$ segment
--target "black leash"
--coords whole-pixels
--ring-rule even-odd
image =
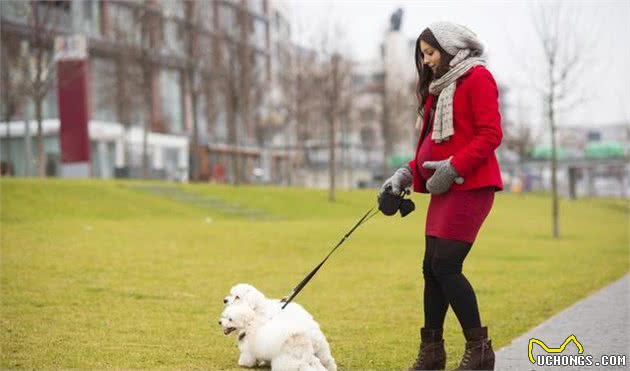
[[[320,263],[316,266],[314,270],[309,273],[297,286],[293,289],[291,294],[282,307],[283,310],[293,299],[306,285],[334,252],[337,248],[341,246],[350,235],[362,224],[366,222],[375,215],[379,213],[378,209],[374,211],[375,207],[370,208],[363,216],[354,226],[337,244]]]

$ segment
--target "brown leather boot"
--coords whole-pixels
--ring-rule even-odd
[[[446,363],[446,355],[443,337],[443,329],[429,329],[421,328],[421,343],[417,358],[413,366],[408,369],[408,371],[421,370],[444,370]]]
[[[490,340],[487,335],[487,327],[481,327],[479,328],[465,329],[464,333],[466,340],[465,352],[459,366],[456,370],[494,370],[495,357]]]

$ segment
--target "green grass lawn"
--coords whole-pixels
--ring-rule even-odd
[[[136,182],[1,179],[1,216],[0,368],[75,369],[133,368],[192,369],[237,369],[238,352],[234,337],[225,337],[217,323],[224,297],[231,286],[242,281],[253,284],[270,297],[282,297],[316,265],[375,200],[376,190],[339,192],[337,203],[327,203],[327,191],[246,186],[182,185],[158,182]],[[550,239],[550,199],[544,195],[498,194],[495,205],[463,269],[475,288],[484,324],[488,325],[496,349],[550,316],[628,272],[628,203],[622,200],[594,199],[561,202],[561,240]],[[421,261],[424,249],[423,230],[427,196],[414,195],[417,211],[405,218],[378,215],[357,230],[296,299],[318,319],[341,369],[406,369],[415,359],[423,317]],[[463,353],[464,340],[455,316],[449,310],[446,327],[448,367],[454,367]]]

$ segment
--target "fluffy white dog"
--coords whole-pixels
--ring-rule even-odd
[[[239,349],[241,353],[239,360],[239,365],[249,367],[255,366],[257,360],[270,361],[272,371],[325,371],[325,368],[315,354],[312,342],[307,334],[308,326],[292,316],[290,312],[280,312],[271,319],[258,316],[251,308],[244,304],[234,304],[225,308],[219,321],[226,335],[236,332],[239,338]]]
[[[259,290],[248,284],[239,284],[232,287],[229,295],[224,298],[225,309],[220,322],[225,332],[229,333],[238,329],[239,347],[241,354],[239,358],[239,365],[245,367],[254,367],[262,361],[271,361],[273,369],[283,370],[285,365],[289,363],[295,364],[300,363],[309,370],[318,370],[317,364],[329,371],[336,371],[337,367],[328,343],[318,324],[308,312],[300,305],[292,302],[283,310],[283,302],[276,299],[268,299]],[[243,321],[239,326],[226,326],[234,317],[239,318]],[[286,360],[282,362],[282,357],[274,363],[272,355],[283,354]],[[318,362],[314,364],[306,355],[310,353],[314,355]],[[303,368],[288,368],[294,370]],[[252,332],[258,335],[251,336]],[[243,306],[251,311],[246,311]],[[247,331],[243,328],[248,326]]]

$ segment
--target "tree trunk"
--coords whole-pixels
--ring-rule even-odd
[[[390,138],[388,130],[389,120],[389,111],[388,106],[386,88],[384,84],[382,95],[382,121],[381,123],[382,127],[383,149],[383,165],[382,172],[383,180],[387,178],[389,175],[390,170],[387,161],[390,150]]]
[[[188,71],[188,83],[190,91],[191,96],[191,100],[193,132],[192,133],[191,154],[190,158],[191,174],[192,181],[198,181],[200,172],[199,165],[199,142],[197,112],[197,99],[198,99],[194,84],[194,71]]]
[[[37,127],[37,142],[38,158],[37,162],[38,174],[39,177],[45,177],[45,160],[44,139],[42,123],[42,99],[38,96],[35,100],[35,104]]]
[[[551,131],[552,141],[552,163],[551,167],[552,177],[552,217],[553,221],[552,230],[552,234],[554,239],[559,239],[559,205],[557,183],[557,160],[556,137],[556,130],[555,125],[552,120],[552,127]],[[551,116],[553,117],[553,112]]]
[[[559,238],[559,208],[557,182],[557,160],[556,137],[556,133],[555,110],[554,110],[556,86],[554,82],[553,74],[555,61],[552,56],[549,65],[549,80],[550,86],[548,100],[548,116],[551,132],[551,147],[552,151],[551,158],[552,206],[552,236],[555,240]]]
[[[143,124],[142,151],[142,157],[141,161],[142,169],[142,176],[144,179],[148,179],[150,174],[149,175],[148,142],[148,134],[151,128],[151,119],[152,115],[151,110],[152,110],[151,97],[151,80],[152,76],[151,71],[149,67],[145,67],[143,83],[144,93],[145,106],[147,110]]]
[[[330,115],[329,138],[329,172],[330,180],[329,187],[329,201],[333,203],[336,199],[335,194],[335,164],[336,160],[335,155],[335,132],[338,116],[337,108],[338,84],[338,55],[333,55],[331,59],[332,67],[332,77],[333,79],[330,110],[331,109]]]
[[[33,176],[32,167],[33,162],[32,155],[32,138],[30,126],[30,121],[27,116],[28,114],[25,109],[25,115],[24,119],[25,131],[25,163],[26,163],[25,170],[25,177],[29,177]]]
[[[5,122],[7,126],[6,129],[6,150],[7,148],[6,155],[6,159],[8,168],[6,176],[13,175],[12,163],[11,144],[10,118],[9,114],[5,118]]]
[[[2,60],[3,65],[1,67],[3,76],[2,81],[6,84],[2,92],[2,96],[4,107],[4,121],[6,124],[6,157],[5,157],[8,167],[6,175],[13,175],[12,170],[11,135],[10,126],[10,122],[16,107],[16,98],[12,98],[9,94],[17,94],[17,92],[11,91],[16,88],[13,86],[10,87],[14,89],[9,89],[9,79],[10,81],[9,66],[4,65],[8,61]]]
[[[240,185],[240,172],[238,148],[238,131],[236,118],[238,106],[234,92],[230,92],[227,116],[228,132],[228,142],[232,145],[233,151],[232,155],[230,157],[230,165],[233,176],[233,185]]]

